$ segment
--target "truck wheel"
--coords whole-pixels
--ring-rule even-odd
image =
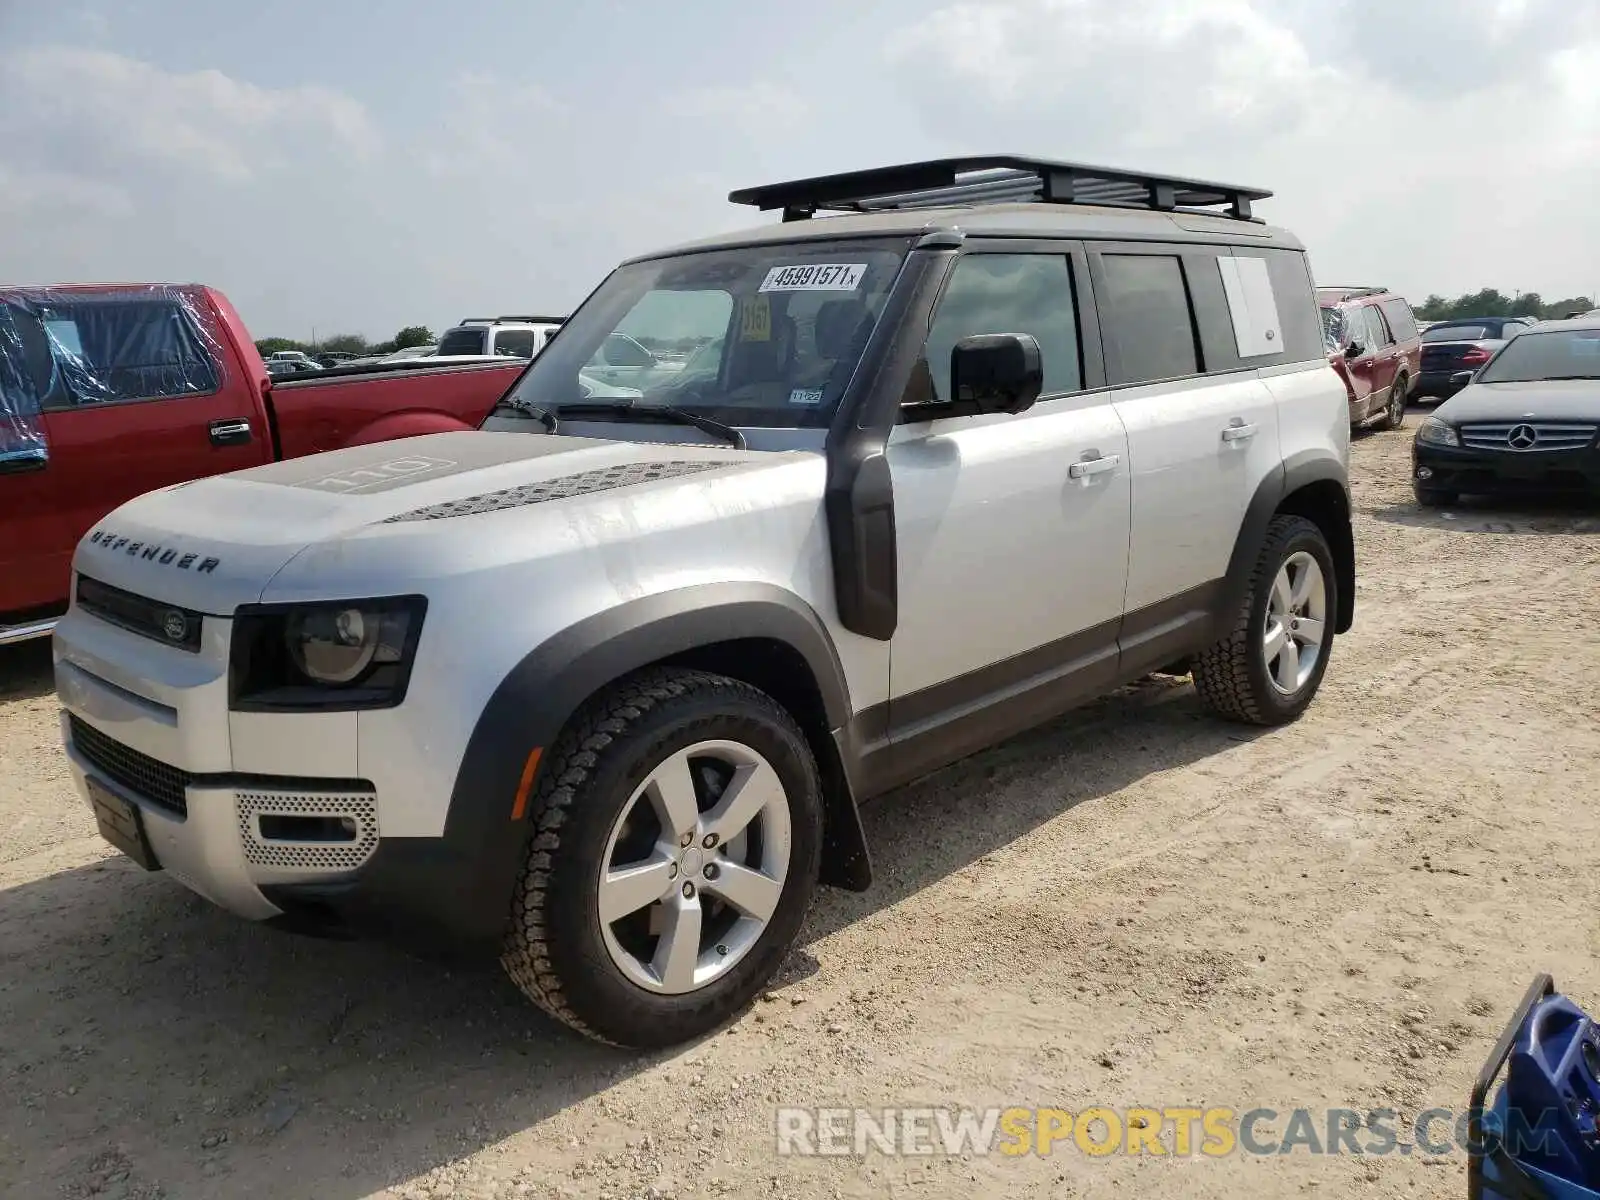
[[[670,1047],[712,1031],[745,1006],[768,983],[799,931],[819,873],[823,811],[819,773],[808,743],[790,714],[766,694],[737,680],[691,670],[651,669],[613,685],[581,710],[543,761],[529,816],[536,830],[516,893],[503,966],[520,989],[544,1011],[594,1039],[632,1048]]]
[[[1388,396],[1383,419],[1379,425],[1380,429],[1389,431],[1401,429],[1405,420],[1408,389],[1407,376],[1401,375],[1396,378]]]
[[[1278,515],[1270,523],[1247,593],[1231,634],[1197,656],[1192,669],[1196,690],[1205,706],[1227,718],[1258,725],[1279,725],[1297,718],[1314,698],[1326,669],[1334,638],[1333,616],[1337,611],[1337,579],[1327,541],[1315,524],[1298,516]]]

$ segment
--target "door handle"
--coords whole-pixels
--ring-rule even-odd
[[[1070,464],[1069,469],[1069,478],[1080,478],[1090,476],[1114,469],[1120,459],[1120,455],[1110,455],[1091,458]]]
[[[1227,442],[1242,441],[1253,437],[1256,431],[1256,426],[1249,424],[1235,424],[1224,428],[1221,433],[1222,441]]]
[[[210,442],[215,446],[223,446],[243,444],[250,442],[252,437],[251,425],[247,419],[225,419],[211,422],[209,429]]]

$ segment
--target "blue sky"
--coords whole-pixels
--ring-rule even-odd
[[[1489,287],[1539,289],[1549,298],[1600,289],[1600,231],[1590,199],[1600,192],[1600,3],[1568,0],[997,0],[980,3],[814,0],[804,6],[688,0],[669,5],[592,0],[582,4],[300,0],[245,5],[146,0],[101,4],[0,2],[0,282],[193,279],[223,287],[258,336],[356,331],[379,337],[417,321],[438,329],[467,314],[570,308],[625,254],[770,218],[726,203],[731,187],[959,151],[1025,152],[1235,180],[1275,190],[1260,212],[1301,235],[1324,282],[1382,282],[1414,295]]]

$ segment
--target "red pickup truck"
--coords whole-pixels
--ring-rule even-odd
[[[71,557],[80,538],[107,513],[137,495],[183,481],[347,446],[477,426],[528,363],[521,359],[429,365],[425,358],[374,366],[329,369],[295,379],[272,379],[234,308],[222,293],[201,285],[97,285],[0,289],[0,645],[48,633],[67,604]]]

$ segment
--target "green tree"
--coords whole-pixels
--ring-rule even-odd
[[[323,352],[337,352],[357,354],[365,354],[369,348],[368,340],[362,335],[350,333],[334,335],[322,340],[317,349]]]
[[[402,328],[395,336],[392,341],[392,350],[397,350],[420,346],[430,345],[436,342],[437,338],[430,329],[425,326],[417,325]]]
[[[276,352],[290,350],[307,350],[306,345],[296,340],[279,337],[268,337],[256,341],[255,345],[259,353],[264,359]]]

